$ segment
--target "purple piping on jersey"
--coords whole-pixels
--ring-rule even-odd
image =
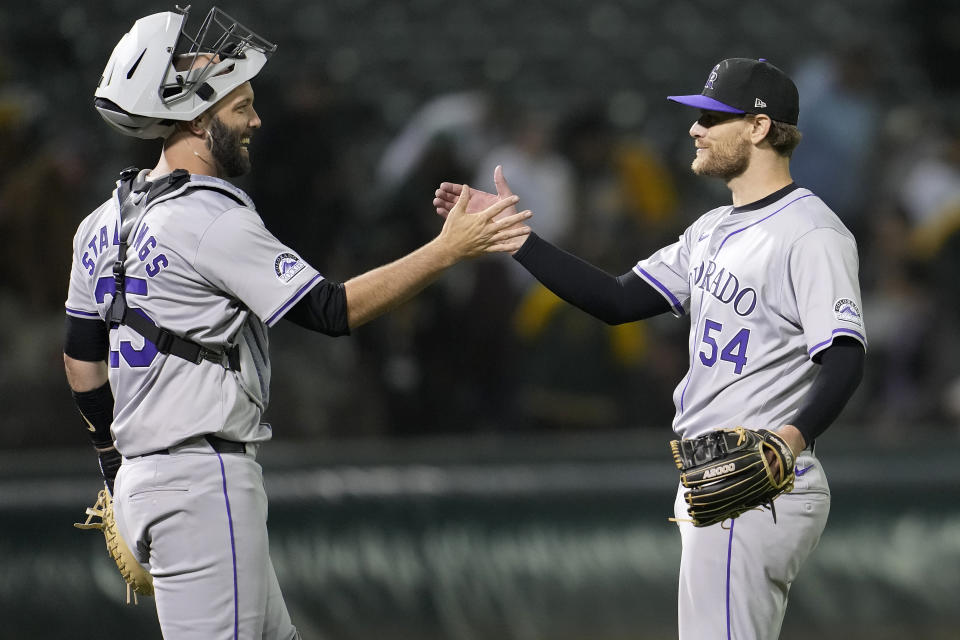
[[[727,569],[726,582],[726,612],[727,634],[727,640],[731,640],[731,622],[730,607],[731,577],[732,549],[733,535],[735,520],[731,520],[728,545]]]
[[[782,207],[763,218],[740,229],[734,231],[727,235],[721,243],[714,255],[714,259],[718,255],[723,246],[728,239],[735,235],[767,220],[796,202],[802,199],[815,195],[811,193],[799,197],[789,202]]]
[[[227,489],[226,478],[223,460],[221,454],[217,452],[217,456],[220,464],[225,502],[226,506],[230,534],[233,569],[234,605],[234,640],[238,639],[238,583],[237,570],[236,547],[235,542],[231,508]]]
[[[681,392],[680,405],[680,413],[684,413],[684,400],[686,391],[692,378],[694,369],[695,355],[691,352],[691,362],[683,391]],[[697,314],[697,326],[694,327],[695,331],[694,335],[699,335],[699,320],[702,315],[701,312],[705,297],[701,296],[700,308]]]
[[[324,277],[317,273],[309,282],[299,289],[293,297],[292,297],[266,321],[267,326],[272,327],[275,322],[292,306],[302,298],[317,281]]]
[[[675,310],[679,315],[683,315],[683,310],[680,302],[672,293],[669,289],[641,267],[636,267],[636,270],[646,279],[663,293],[668,299]]]
[[[89,312],[73,309],[67,307],[66,310],[68,313],[80,316],[92,318],[101,318],[97,312]]]
[[[866,345],[867,342],[865,336],[858,332],[850,329],[840,328],[832,330],[831,334],[831,338],[820,343],[809,349],[809,355],[813,355],[818,350],[822,347],[829,344],[833,341],[833,337],[838,334],[848,334],[857,338]]]

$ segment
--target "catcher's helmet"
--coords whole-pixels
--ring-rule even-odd
[[[191,121],[239,85],[255,76],[277,48],[217,8],[212,8],[194,37],[184,31],[190,7],[139,18],[114,48],[95,92],[95,107],[108,124],[126,135],[147,139],[167,137],[172,131],[176,121]]]

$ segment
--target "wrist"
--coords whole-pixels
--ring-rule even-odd
[[[102,451],[98,451],[98,463],[102,477],[111,495],[114,493],[114,483],[119,470],[122,465],[123,459],[120,453],[112,447],[108,450]]]
[[[514,259],[522,264],[525,256],[530,252],[537,241],[539,237],[532,231],[527,235],[519,249],[518,249],[510,254]]]
[[[787,424],[782,426],[776,430],[777,434],[787,443],[796,457],[806,448],[807,444],[805,437],[797,427],[791,424]]]
[[[430,261],[436,265],[442,270],[454,265],[463,257],[458,254],[455,248],[449,244],[441,234],[426,244],[424,248],[430,257]]]

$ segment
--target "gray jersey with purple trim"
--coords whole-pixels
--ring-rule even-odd
[[[816,376],[816,366],[811,359],[839,336],[850,336],[867,346],[858,278],[858,258],[855,238],[822,200],[808,190],[796,188],[761,208],[741,210],[728,206],[709,211],[692,224],[677,241],[636,264],[635,272],[664,295],[678,317],[689,312],[691,325],[689,337],[690,369],[673,394],[676,410],[673,427],[678,436],[692,438],[719,427],[775,428],[789,423]]]
[[[186,184],[151,201],[135,220],[124,220],[124,234],[130,229],[126,262],[126,298],[132,312],[144,312],[155,324],[212,349],[238,344],[241,364],[239,373],[205,360],[197,365],[177,357],[158,353],[154,345],[125,325],[110,331],[109,377],[116,404],[112,430],[118,450],[127,457],[166,448],[195,436],[212,433],[233,441],[256,442],[270,439],[270,428],[260,420],[268,402],[270,374],[266,328],[274,324],[323,277],[268,231],[245,192],[219,179],[194,174]],[[118,206],[116,193],[81,223],[74,239],[74,252],[66,311],[70,315],[82,318],[106,318],[115,287],[111,268],[118,255]]]

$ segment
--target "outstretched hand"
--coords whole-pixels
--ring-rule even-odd
[[[470,214],[485,210],[496,202],[510,197],[514,195],[503,175],[502,168],[499,164],[494,171],[494,180],[497,192],[493,194],[480,190],[473,189],[466,213]],[[435,192],[434,206],[437,212],[441,217],[446,218],[456,203],[461,194],[463,186],[455,183],[443,182]],[[502,211],[501,217],[512,215],[516,213],[516,206],[509,206]]]
[[[451,185],[456,187],[458,197],[446,212],[444,225],[437,239],[449,251],[455,260],[476,257],[485,253],[514,252],[518,250],[530,232],[530,228],[520,223],[533,215],[529,210],[517,213],[515,205],[518,199],[514,195],[501,199],[483,192],[472,191],[467,185]],[[475,200],[481,204],[488,202],[481,210]]]

